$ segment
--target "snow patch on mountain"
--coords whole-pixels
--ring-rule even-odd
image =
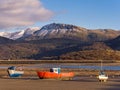
[[[39,30],[34,33],[34,36],[38,36],[45,37],[59,35],[60,37],[60,35],[64,35],[69,33],[73,34],[71,33],[75,33],[80,32],[78,33],[82,32],[85,32],[86,30],[87,29],[76,26],[67,24],[63,24],[51,23],[53,24],[49,24],[44,26]],[[56,36],[56,37],[57,37],[58,36]]]
[[[12,33],[6,32],[0,32],[0,36],[3,37],[10,38],[11,34]]]
[[[35,31],[40,30],[40,27],[33,27],[29,28],[25,29],[27,30],[23,30],[16,32],[11,33],[5,32],[0,32],[0,36],[4,37],[15,40],[19,38],[25,37],[29,35],[32,35]]]

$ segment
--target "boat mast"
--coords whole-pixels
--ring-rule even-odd
[[[102,61],[101,59],[101,72],[103,68],[102,69],[103,66]]]

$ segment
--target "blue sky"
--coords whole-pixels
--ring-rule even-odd
[[[41,27],[47,24],[54,23],[52,22],[60,23],[71,24],[83,27],[90,29],[113,29],[120,30],[120,24],[119,26],[120,20],[120,0],[0,0],[0,30],[10,31],[15,31],[23,29],[30,27],[36,26]]]
[[[107,28],[120,30],[120,0],[40,0],[45,8],[46,8],[54,12],[55,14],[53,18],[50,21],[46,22],[41,22],[40,25],[42,25],[53,22],[60,23],[72,24],[77,25],[83,27],[89,28],[90,29]]]

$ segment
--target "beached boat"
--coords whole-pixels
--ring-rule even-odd
[[[69,79],[69,80],[73,78],[74,77],[74,73],[72,72],[61,73],[60,70],[60,68],[53,68],[51,69],[49,70],[51,71],[37,71],[37,74],[40,79]]]
[[[98,76],[99,81],[100,81],[103,82],[101,81],[106,82],[108,79],[108,77],[103,70],[102,59],[101,61],[101,69]]]
[[[20,70],[16,70],[17,67],[13,66],[10,66],[7,71],[8,71],[8,75],[11,77],[19,77],[23,75],[24,73],[24,71]]]
[[[100,82],[101,81],[107,82],[106,81],[108,80],[108,76],[102,71],[101,71],[98,77]]]

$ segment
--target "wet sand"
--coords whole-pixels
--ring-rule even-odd
[[[66,80],[67,81],[63,80],[59,80],[47,79],[40,79],[37,77],[25,77],[23,78],[13,78],[15,79],[7,78],[0,78],[0,90],[120,90],[120,77],[115,78],[111,78],[106,82],[100,82],[94,77],[76,77],[72,79],[74,80],[68,80],[70,81]]]

